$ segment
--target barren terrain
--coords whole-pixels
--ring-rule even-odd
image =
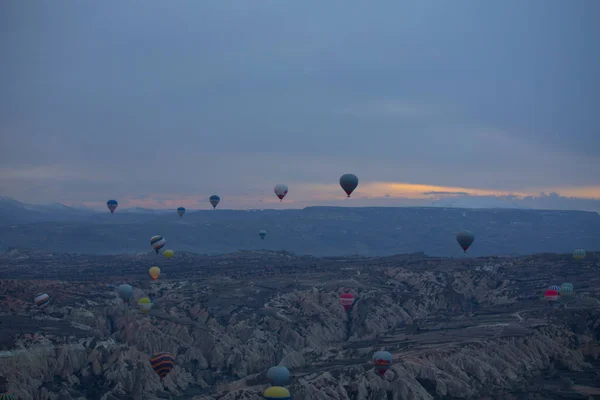
[[[211,257],[179,252],[171,261],[154,255],[97,256],[77,254],[56,254],[14,249],[0,257],[0,376],[5,377],[7,389],[26,399],[150,399],[171,397],[175,399],[260,399],[266,384],[265,372],[271,365],[286,365],[293,374],[289,387],[294,399],[598,399],[600,375],[600,254],[588,253],[586,260],[576,261],[569,255],[541,254],[518,258],[433,258],[418,254],[378,258],[327,258],[299,257],[287,252],[251,251]],[[155,351],[169,351],[177,357],[176,368],[166,377],[167,393],[149,365],[148,356]],[[542,291],[551,284],[573,283],[576,295],[551,304],[541,299]],[[382,379],[369,363],[373,352],[382,348],[393,353],[395,363]],[[134,300],[128,310],[116,295],[115,286],[127,282],[134,287]],[[156,304],[147,317],[136,309],[136,300],[148,294]],[[357,297],[348,314],[339,304],[338,296],[346,288]],[[52,298],[49,308],[37,311],[32,300],[37,292],[47,292]],[[156,282],[146,274],[151,265],[159,265],[163,271]]]

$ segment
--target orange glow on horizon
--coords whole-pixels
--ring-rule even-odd
[[[600,199],[600,186],[553,188],[546,188],[537,190],[515,191],[500,191],[496,190],[395,182],[369,182],[360,184],[351,197],[364,200],[372,199],[386,199],[429,200],[462,195],[477,196],[514,196],[521,198],[529,196],[538,197],[543,192],[547,194],[555,192],[562,196],[589,199]],[[314,202],[316,206],[323,202],[342,201],[347,197],[337,183],[333,184],[289,183],[290,191],[281,203],[275,195],[221,195],[221,202],[217,208],[257,209],[266,208],[287,208],[304,207]],[[188,209],[213,209],[208,200],[209,194],[187,195],[158,195],[149,195],[142,199],[128,198],[116,199],[119,203],[119,209],[139,207],[151,209],[175,209],[182,206]],[[106,207],[105,201],[77,203],[87,207],[97,209]],[[68,205],[75,203],[64,202]]]

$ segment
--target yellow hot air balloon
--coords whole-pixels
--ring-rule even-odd
[[[138,305],[141,311],[144,315],[147,315],[148,311],[151,309],[153,304],[152,304],[151,300],[147,297],[144,297],[138,300]]]
[[[167,258],[170,258],[174,256],[174,254],[173,250],[166,250],[165,249],[164,254]]]
[[[264,391],[263,397],[268,400],[290,400],[291,398],[291,394],[286,388],[278,386],[273,386],[268,388]]]
[[[155,266],[152,266],[149,270],[149,275],[155,280],[157,279],[160,274],[161,271],[159,267]]]

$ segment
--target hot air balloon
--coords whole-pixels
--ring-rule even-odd
[[[350,293],[344,293],[340,295],[340,302],[346,311],[350,309],[353,304],[355,299],[353,295]]]
[[[339,182],[340,185],[347,195],[348,199],[350,197],[351,193],[355,190],[358,185],[359,181],[357,176],[353,174],[345,174],[340,177]]]
[[[547,289],[551,290],[558,291],[556,292],[560,291],[560,287],[557,285],[552,285]]]
[[[127,284],[122,284],[117,287],[117,292],[120,298],[126,303],[131,299],[133,293],[133,289],[131,285]]]
[[[177,213],[180,217],[181,219],[184,214],[185,214],[186,210],[184,207],[181,207],[177,208]]]
[[[554,301],[558,300],[559,296],[559,292],[556,290],[549,289],[544,292],[544,298],[545,300]]]
[[[46,308],[49,304],[50,299],[48,294],[44,293],[39,293],[35,296],[34,301],[35,303],[38,308],[42,309]]]
[[[106,204],[107,204],[108,209],[110,210],[111,214],[113,214],[115,210],[116,210],[118,206],[118,202],[115,200],[108,200]]]
[[[155,280],[159,277],[160,273],[160,268],[156,266],[152,266],[149,270],[149,275]]]
[[[267,235],[267,231],[265,230],[260,230],[259,232],[259,236],[260,236],[263,241],[266,235]]]
[[[287,195],[288,191],[288,186],[284,184],[276,184],[274,188],[274,192],[281,202],[286,195]]]
[[[563,283],[560,287],[560,288],[559,292],[560,296],[569,296],[573,295],[573,285],[570,283]]]
[[[267,374],[267,378],[270,383],[275,386],[284,386],[289,383],[290,375],[290,371],[286,367],[282,366],[275,366],[268,369]]]
[[[145,297],[142,298],[138,300],[138,305],[141,311],[144,315],[147,315],[148,311],[152,308],[153,305],[150,299],[151,298]]]
[[[161,379],[168,375],[173,368],[175,364],[175,357],[171,353],[165,352],[158,352],[153,354],[150,360],[151,365],[156,374],[158,374]]]
[[[171,258],[174,256],[174,251],[172,250],[165,250],[163,254],[164,254],[164,256],[170,259]]]
[[[375,364],[375,369],[379,372],[382,377],[389,368],[392,364],[392,354],[386,351],[376,351],[373,356],[373,360]]]
[[[213,209],[217,209],[216,208],[220,201],[220,197],[217,195],[211,195],[209,199],[210,204],[213,206]]]
[[[474,241],[474,235],[471,231],[465,230],[464,231],[458,232],[456,235],[456,239],[459,244],[465,253],[466,253],[468,249],[472,244]]]
[[[573,258],[578,260],[583,259],[585,259],[586,255],[586,253],[584,249],[575,249],[573,253]]]
[[[163,237],[159,235],[155,235],[150,239],[150,243],[153,248],[156,252],[156,254],[159,254],[159,250],[165,246],[166,242],[166,241]]]
[[[16,396],[14,394],[8,393],[2,393],[4,394],[0,394],[0,400],[16,400]]]
[[[280,386],[273,386],[266,389],[263,394],[263,397],[268,400],[291,400],[291,395],[289,391],[285,388]]]

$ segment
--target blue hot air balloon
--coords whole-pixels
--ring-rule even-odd
[[[289,383],[290,375],[290,371],[286,367],[282,366],[275,366],[270,368],[267,372],[267,378],[269,382],[274,386],[285,386]]]
[[[220,201],[220,197],[217,195],[211,195],[209,199],[210,204],[213,206],[213,209],[217,209],[216,208]]]
[[[177,208],[177,213],[180,217],[181,219],[184,214],[185,214],[186,210],[184,207],[181,207]]]
[[[118,206],[118,202],[115,200],[108,200],[106,204],[107,204],[108,209],[110,210],[111,214],[113,214],[115,210],[116,210]]]

